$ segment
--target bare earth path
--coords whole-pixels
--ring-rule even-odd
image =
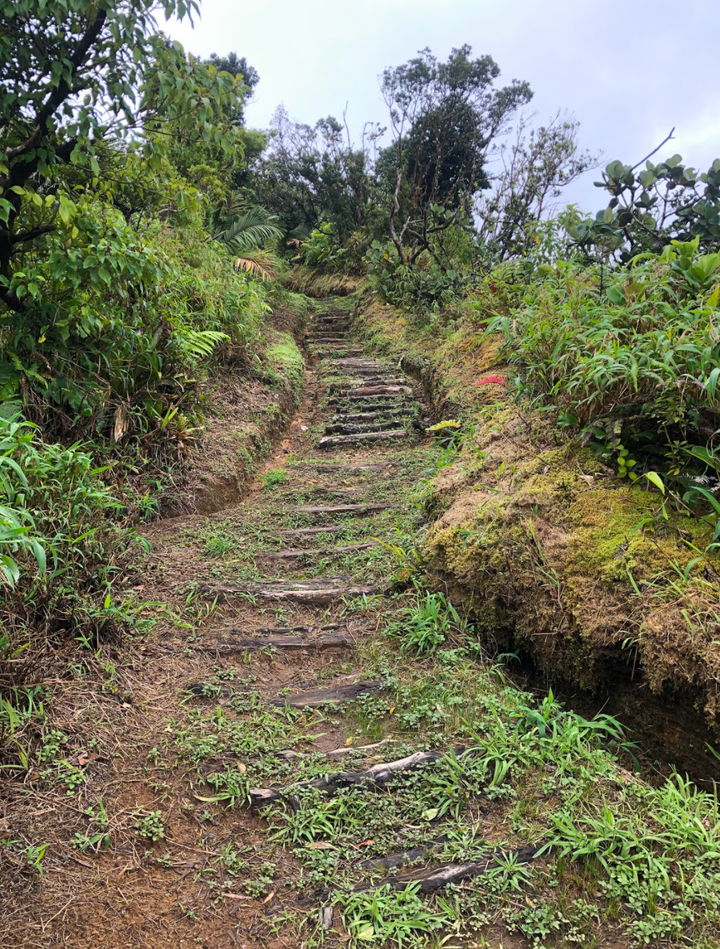
[[[148,573],[137,592],[160,605],[154,634],[117,651],[116,661],[90,660],[77,681],[57,683],[58,757],[70,762],[74,773],[59,768],[55,786],[32,799],[26,818],[34,838],[49,840],[42,881],[29,886],[20,870],[2,909],[3,946],[216,947],[298,946],[302,938],[340,945],[340,914],[333,906],[336,889],[366,891],[386,878],[401,892],[408,883],[397,871],[415,860],[423,889],[429,892],[488,868],[494,860],[486,854],[476,866],[428,859],[444,840],[430,829],[417,786],[453,748],[436,749],[427,735],[420,740],[411,713],[396,727],[398,684],[377,640],[397,559],[385,545],[403,546],[422,519],[414,493],[433,455],[423,438],[422,407],[416,387],[395,365],[366,357],[348,336],[348,319],[341,309],[317,316],[305,403],[279,450],[244,502],[213,516],[178,519],[156,525]],[[11,806],[21,806],[25,790],[17,787]]]

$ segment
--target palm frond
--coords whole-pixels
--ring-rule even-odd
[[[261,207],[255,206],[246,209],[240,213],[230,218],[225,228],[214,235],[215,239],[225,244],[235,253],[241,255],[245,252],[257,249],[269,240],[281,238],[283,229],[277,224],[277,217]]]
[[[278,258],[270,252],[263,250],[250,250],[240,255],[235,261],[235,268],[243,270],[259,278],[263,281],[275,279],[279,263]]]

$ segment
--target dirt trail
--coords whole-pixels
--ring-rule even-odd
[[[305,400],[287,436],[243,503],[214,515],[177,518],[157,524],[150,534],[154,550],[139,593],[157,604],[154,633],[87,664],[76,680],[56,682],[59,755],[74,763],[79,790],[64,771],[52,787],[25,797],[26,788],[15,788],[5,810],[32,840],[48,840],[43,879],[33,883],[19,866],[1,913],[0,945],[96,947],[298,946],[295,924],[306,916],[327,930],[339,921],[326,886],[328,861],[361,869],[355,887],[377,877],[379,867],[401,867],[414,834],[401,826],[384,840],[333,840],[332,826],[340,812],[323,811],[327,834],[303,830],[301,818],[308,791],[324,801],[346,801],[342,789],[362,790],[349,826],[361,828],[369,805],[376,808],[377,790],[398,775],[431,769],[439,754],[391,733],[391,702],[374,641],[395,561],[383,544],[413,530],[419,516],[408,497],[429,461],[418,391],[395,365],[367,357],[348,337],[348,316],[341,310],[318,315],[309,344],[313,354]],[[318,865],[301,870],[292,849],[309,846]],[[275,814],[259,816],[263,807],[275,802]],[[297,784],[286,797],[277,789]],[[309,808],[308,824],[320,813]]]

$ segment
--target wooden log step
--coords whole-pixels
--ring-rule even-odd
[[[339,447],[351,445],[382,441],[404,439],[409,437],[409,433],[404,429],[394,430],[353,435],[342,435],[323,437],[318,443],[318,448],[324,448]]]
[[[374,871],[384,869],[397,869],[420,859],[424,859],[433,851],[442,848],[448,839],[448,835],[442,835],[437,838],[417,847],[408,849],[381,857],[364,859],[357,864],[358,868],[368,871]]]
[[[406,385],[394,383],[392,384],[382,384],[362,386],[358,386],[345,389],[341,389],[336,392],[339,397],[346,397],[391,395],[413,395],[413,391],[411,387]]]
[[[376,680],[366,680],[359,682],[328,688],[309,690],[289,696],[284,696],[271,700],[270,704],[276,706],[283,706],[287,705],[294,708],[307,708],[316,707],[325,703],[340,704],[354,699],[360,696],[381,690],[385,687],[385,682]],[[274,792],[270,789],[257,789],[260,793],[267,792],[276,794],[276,799],[283,795],[283,789]]]
[[[325,433],[329,435],[351,435],[361,434],[369,432],[379,432],[391,430],[397,427],[398,423],[397,419],[383,422],[371,423],[373,422],[355,423],[336,423],[326,426]]]
[[[354,746],[356,745],[348,745],[325,752],[302,753],[289,749],[282,750],[275,752],[276,756],[287,759],[300,759],[307,758],[321,753],[324,757],[339,758],[355,752],[363,752],[367,758],[367,752],[374,751],[388,744],[398,744],[403,740],[396,738],[385,738],[378,742],[366,745]]]
[[[348,464],[342,463],[327,462],[320,460],[308,460],[297,462],[298,466],[311,468],[320,472],[361,474],[370,471],[381,471],[393,468],[393,463],[389,461],[385,461],[373,463]]]
[[[241,585],[205,585],[201,587],[202,592],[224,599],[242,595],[265,599],[296,602],[311,605],[328,605],[346,596],[352,597],[366,595],[375,595],[381,592],[377,587],[353,583],[345,578],[328,578],[319,580],[267,581],[263,583]]]
[[[351,498],[363,494],[364,490],[362,487],[348,488],[314,487],[314,488],[305,490],[303,493],[312,496],[320,496],[347,497]]]
[[[268,559],[275,560],[310,559],[324,559],[374,547],[378,543],[375,541],[361,543],[331,548],[316,548],[294,549],[283,551],[264,554],[262,556]]]
[[[328,344],[324,344],[326,348],[318,350],[318,354],[321,358],[325,357],[326,353],[333,352],[345,352],[346,354],[357,355],[361,354],[362,350],[358,348],[351,348],[344,345],[335,346],[331,346]]]
[[[312,780],[297,783],[280,789],[266,788],[254,788],[249,791],[254,806],[265,806],[284,797],[293,796],[304,790],[315,788],[331,795],[345,788],[355,786],[366,786],[377,787],[386,784],[399,773],[413,771],[435,763],[446,754],[441,751],[418,752],[399,760],[379,763],[363,771],[341,771]],[[385,683],[377,682],[375,688],[382,688]],[[333,690],[317,690],[316,695],[322,692],[333,692]],[[360,687],[368,683],[359,683]]]
[[[366,409],[375,408],[380,409],[388,407],[407,407],[409,403],[404,395],[386,394],[380,395],[352,395],[340,397],[334,396],[328,399],[329,406],[338,406],[345,407],[350,403],[354,409],[356,404]]]
[[[348,413],[339,413],[334,416],[332,420],[332,424],[337,424],[359,422],[371,422],[379,420],[414,416],[418,415],[418,409],[410,406],[403,408],[380,410],[375,409],[367,411],[354,412]]]
[[[346,629],[348,627],[343,623],[334,623],[330,624],[325,624],[321,626],[305,625],[285,627],[264,627],[255,631],[256,634],[282,634],[295,633],[308,635]],[[251,631],[238,631],[241,635],[252,635]]]
[[[337,357],[335,358],[329,358],[324,362],[334,368],[345,368],[361,370],[362,369],[371,369],[375,368],[379,369],[390,368],[385,362],[362,357]]]
[[[487,856],[477,861],[465,863],[450,863],[439,867],[412,871],[385,879],[379,883],[355,887],[355,892],[367,892],[388,885],[394,890],[402,890],[412,885],[416,885],[419,892],[425,894],[433,893],[451,884],[456,884],[480,875],[490,869],[499,866],[511,856],[521,863],[527,863],[533,860],[542,848],[538,846],[528,845],[509,851],[502,848],[496,848]]]
[[[344,392],[356,389],[364,389],[370,387],[404,386],[406,380],[393,377],[374,376],[364,379],[345,379],[335,382],[330,382],[328,386],[328,391],[334,393]]]
[[[252,652],[270,648],[281,650],[313,650],[339,648],[348,648],[354,645],[354,639],[347,633],[323,633],[313,636],[304,636],[299,634],[285,633],[277,633],[264,636],[246,636],[232,642],[224,642],[218,645],[217,649],[209,649],[205,651],[229,655],[247,651]]]
[[[373,503],[355,504],[299,507],[291,510],[290,513],[299,513],[311,515],[326,514],[366,514],[388,509],[392,505]]]
[[[289,529],[280,531],[277,536],[285,537],[296,536],[309,536],[321,534],[329,534],[342,532],[348,529],[346,526],[329,526],[325,527],[319,527],[305,528]]]

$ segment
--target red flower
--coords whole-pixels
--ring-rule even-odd
[[[481,377],[480,379],[476,380],[474,384],[480,386],[482,385],[495,384],[506,386],[508,380],[504,376],[497,374],[491,374]]]

